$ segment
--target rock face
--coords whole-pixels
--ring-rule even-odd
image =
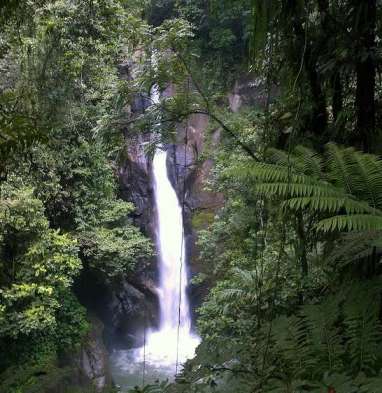
[[[188,264],[191,277],[202,271],[199,259],[199,252],[197,241],[199,231],[208,227],[213,221],[215,214],[224,205],[224,200],[221,194],[208,191],[206,187],[214,166],[213,160],[204,156],[208,144],[208,149],[214,149],[218,147],[221,137],[221,129],[217,128],[207,135],[207,130],[209,126],[209,118],[202,114],[195,114],[190,117],[184,125],[178,127],[176,144],[169,146],[168,166],[172,183],[175,187],[180,201],[184,201],[184,217]],[[268,96],[266,82],[256,78],[249,74],[239,76],[228,98],[229,109],[233,112],[238,112],[242,107],[263,108],[278,93],[273,86]],[[190,285],[189,292],[191,303],[194,308],[200,305],[208,290],[205,286]],[[171,94],[173,89],[168,89],[165,94]]]
[[[268,101],[274,99],[278,94],[278,88],[274,85],[271,86],[268,93],[268,87],[266,81],[263,79],[254,77],[251,73],[238,77],[232,90],[228,96],[229,105],[232,112],[238,112],[243,107],[250,107],[254,109],[264,109],[266,106]]]
[[[127,280],[116,282],[105,283],[102,278],[89,271],[82,274],[78,283],[76,292],[82,304],[86,304],[88,310],[98,318],[102,323],[104,327],[104,334],[105,342],[108,348],[129,348],[141,345],[143,338],[144,326],[155,326],[158,319],[158,300],[153,279],[149,277],[149,272],[142,272]]]
[[[169,147],[168,163],[170,178],[177,192],[179,200],[184,202],[184,219],[187,259],[190,278],[201,271],[198,259],[199,251],[197,245],[198,230],[206,228],[211,223],[216,212],[224,203],[222,195],[206,190],[206,185],[214,165],[213,160],[203,157],[207,137],[206,132],[209,122],[208,116],[201,114],[191,116],[183,127],[178,127],[177,143]],[[190,284],[188,290],[191,305],[194,310],[200,305],[208,290],[204,285],[194,285]],[[209,138],[210,147],[214,149],[220,142],[220,130],[216,129]]]
[[[112,294],[111,300],[108,304],[108,308],[111,318],[111,323],[109,329],[109,335],[113,341],[112,343],[113,347],[138,347],[143,345],[144,335],[144,329],[150,326],[155,326],[158,321],[158,298],[153,281],[147,281],[143,283],[136,281],[133,285],[127,282],[123,283],[119,291]]]
[[[144,148],[149,139],[149,136],[129,136],[128,131],[125,131],[125,139],[128,141],[126,147],[127,156],[124,162],[119,169],[120,194],[123,199],[133,202],[136,208],[134,215],[135,223],[142,229],[144,233],[148,234],[153,237],[155,226],[153,219],[155,216],[154,193],[151,177],[151,162],[147,157]]]
[[[91,318],[92,327],[90,332],[81,349],[79,357],[79,368],[82,380],[89,381],[96,391],[101,392],[106,388],[112,386],[112,380],[108,360],[108,353],[103,341],[103,325],[97,318]]]
[[[125,142],[125,150],[126,156],[119,168],[118,174],[120,185],[120,196],[125,200],[133,202],[136,208],[135,215],[135,221],[145,233],[153,237],[155,225],[152,218],[155,217],[155,211],[153,191],[151,176],[151,160],[148,159],[145,148],[151,137],[150,133],[145,134],[137,133],[127,124],[123,130]],[[151,103],[148,92],[145,96],[144,94],[137,95],[133,98],[132,103],[125,108],[125,116],[128,122],[144,112]],[[119,71],[121,79],[129,80],[134,78],[136,66],[134,60],[120,64]]]

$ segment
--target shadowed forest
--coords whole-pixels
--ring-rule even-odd
[[[4,0],[0,2],[0,393],[382,393],[382,88],[382,3],[378,0]],[[135,348],[147,348],[149,334],[161,328],[165,300],[179,306],[175,378],[151,381],[145,358],[137,367],[138,382],[123,386],[118,378],[131,364],[116,355]],[[164,246],[157,241],[161,218],[154,158],[160,149],[167,153],[163,164],[181,209],[179,237],[175,236],[170,218],[162,227],[171,231],[166,245],[182,242],[179,278],[167,275],[167,284],[176,283],[180,293],[172,300],[162,289],[166,282],[159,264]],[[200,342],[193,357],[178,357],[187,344],[179,333],[184,300],[191,331]]]

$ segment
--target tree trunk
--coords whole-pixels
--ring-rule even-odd
[[[317,0],[319,13],[320,13],[320,19],[322,28],[328,33],[331,33],[327,30],[329,30],[329,0]]]
[[[354,13],[353,17],[354,23],[354,36],[359,39],[357,47],[359,55],[356,64],[356,75],[357,81],[355,103],[356,118],[355,135],[356,142],[365,152],[374,152],[376,147],[375,122],[375,95],[376,73],[375,47],[376,31],[376,0],[353,0],[354,6]]]
[[[301,275],[302,279],[305,279],[308,275],[308,269],[307,252],[306,237],[303,218],[302,213],[297,213],[297,232],[299,240],[299,255],[301,270]]]
[[[299,261],[301,272],[301,285],[300,290],[298,295],[300,304],[304,304],[304,292],[305,294],[304,288],[309,272],[308,260],[307,255],[307,242],[304,223],[303,214],[299,211],[296,215],[296,231],[298,239],[297,243],[297,248],[296,253]]]
[[[341,76],[339,72],[336,72],[332,79],[332,88],[333,92],[332,103],[333,117],[334,123],[338,123],[339,116],[343,109],[343,94]]]
[[[298,62],[303,61],[305,71],[309,85],[312,99],[311,101],[312,107],[310,124],[308,126],[308,131],[310,131],[320,139],[321,139],[326,129],[328,117],[326,107],[326,98],[322,87],[321,80],[317,67],[318,60],[317,55],[313,49],[306,32],[303,26],[303,21],[300,17],[296,16],[293,19],[293,28],[297,41],[297,53],[303,54],[303,58],[298,60]]]
[[[311,131],[317,136],[321,139],[327,127],[327,123],[328,119],[326,107],[326,98],[323,90],[321,84],[320,76],[317,70],[317,59],[313,55],[310,50],[307,50],[307,56],[305,64],[306,71],[307,73],[311,91],[313,108],[312,115]]]
[[[318,10],[320,14],[320,20],[322,31],[322,41],[320,46],[324,49],[328,46],[328,37],[336,37],[336,29],[335,20],[330,16],[329,0],[317,0]],[[333,117],[334,123],[336,123],[343,108],[343,95],[341,77],[340,71],[336,70],[334,74],[331,78],[332,96],[332,105]]]

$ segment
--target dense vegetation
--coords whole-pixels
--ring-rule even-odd
[[[43,365],[57,380],[60,361],[78,346],[89,330],[86,313],[71,290],[74,279],[90,269],[107,282],[132,273],[151,253],[151,246],[129,219],[134,206],[119,199],[115,174],[126,143],[120,128],[128,115],[127,105],[138,95],[146,97],[154,82],[162,88],[174,83],[177,94],[163,99],[129,123],[128,135],[154,129],[159,140],[172,141],[177,126],[194,113],[209,115],[211,131],[222,130],[219,146],[211,142],[203,154],[216,162],[209,188],[224,195],[225,204],[207,230],[199,232],[200,261],[204,268],[198,279],[213,288],[199,311],[198,328],[203,340],[195,359],[188,362],[178,384],[145,387],[146,392],[282,392],[377,393],[382,391],[381,268],[382,233],[381,88],[381,5],[375,0],[267,0],[153,1],[145,3],[126,1],[43,0],[36,2],[13,1],[1,7],[0,75],[0,219],[0,351],[8,355],[0,357],[0,392],[45,391],[37,372]],[[238,79],[251,80],[259,91],[257,101],[230,112],[226,96]],[[134,58],[137,64],[133,79],[124,80],[118,77],[117,65],[124,58]]]
[[[184,18],[192,24],[194,37],[185,44],[172,45],[185,76],[192,84],[179,89],[177,97],[162,102],[160,110],[178,121],[192,113],[207,113],[212,121],[211,130],[221,127],[223,134],[219,148],[214,143],[205,155],[215,160],[214,176],[208,188],[224,194],[225,205],[208,229],[199,233],[200,259],[205,268],[201,278],[214,287],[199,311],[198,325],[203,341],[194,360],[188,363],[181,384],[147,388],[147,391],[213,392],[381,392],[381,349],[380,235],[381,225],[380,198],[382,186],[380,152],[380,81],[377,77],[380,61],[379,43],[381,7],[374,1],[298,1],[211,2],[205,3],[179,1],[175,7],[170,4],[162,26],[175,16]],[[226,84],[244,77],[247,67],[262,95],[254,105],[246,105],[238,114],[227,111]]]
[[[16,2],[2,9],[0,117],[1,182],[0,213],[0,338],[0,392],[40,392],[60,384],[60,379],[68,377],[64,366],[72,364],[65,359],[77,350],[89,331],[88,317],[71,290],[74,279],[91,270],[105,281],[118,280],[129,274],[151,254],[151,243],[133,226],[129,217],[134,208],[131,204],[118,199],[115,157],[123,147],[123,138],[113,119],[122,109],[118,100],[124,87],[118,78],[117,67],[124,46],[129,38],[129,25],[133,22],[134,8],[128,11],[117,1],[76,2],[63,0],[50,2]]]

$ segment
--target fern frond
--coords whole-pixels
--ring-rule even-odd
[[[360,385],[359,393],[382,393],[382,375],[380,374],[381,375],[375,377],[369,378],[365,378],[365,379]]]
[[[340,215],[324,219],[319,222],[315,227],[320,231],[326,232],[343,231],[363,231],[378,230],[382,230],[382,216],[375,216],[367,214],[354,214],[352,215]]]
[[[217,297],[219,301],[228,302],[238,300],[246,298],[247,294],[247,292],[241,289],[237,288],[226,288],[228,289],[221,290]]]
[[[355,261],[369,257],[375,252],[380,253],[382,250],[382,233],[379,231],[364,231],[362,232],[350,232],[343,235],[335,248],[326,258],[329,264],[335,264],[343,266]]]
[[[310,342],[314,349],[315,355],[315,359],[317,360],[318,366],[314,373],[318,372],[315,377],[320,377],[320,370],[325,370],[333,372],[341,369],[343,363],[342,359],[344,354],[344,349],[342,345],[340,331],[338,327],[339,313],[339,299],[336,297],[329,297],[326,301],[318,305],[310,305],[304,306],[301,312],[305,319],[306,327]]]
[[[307,175],[312,176],[319,179],[322,175],[323,165],[323,161],[321,156],[312,150],[300,145],[295,148],[294,153],[297,158],[300,164],[299,166],[303,173]]]
[[[255,186],[255,191],[260,194],[264,195],[282,197],[280,198],[297,197],[301,198],[306,197],[334,197],[343,198],[344,194],[340,191],[328,184],[322,183],[311,184],[282,182],[263,182]]]
[[[283,316],[277,319],[273,324],[272,339],[276,350],[280,357],[288,366],[288,367],[293,369],[294,377],[298,377],[301,376],[308,371],[314,369],[316,365],[314,350],[307,339],[306,328],[304,319],[299,316],[292,316],[288,318]]]
[[[248,165],[240,165],[230,170],[230,174],[236,178],[248,181],[250,187],[259,195],[264,198],[282,200],[281,207],[296,210],[304,210],[334,216],[320,220],[315,227],[322,232],[345,231],[365,231],[382,229],[382,161],[378,157],[358,152],[351,148],[342,148],[330,142],[326,147],[327,153],[325,162],[317,153],[305,147],[300,146],[296,147],[292,155],[280,150],[272,149],[268,151],[268,158],[272,163],[252,163]]]
[[[332,183],[344,189],[346,193],[352,194],[352,179],[353,175],[349,170],[349,164],[348,166],[346,151],[351,149],[343,149],[339,148],[336,144],[332,143],[328,143],[326,146],[327,150],[327,161],[329,169],[329,177]],[[353,151],[353,149],[350,150]]]
[[[321,156],[314,151],[303,146],[299,145],[294,149],[293,154],[289,154],[285,151],[273,148],[268,149],[266,153],[267,161],[272,164],[284,167],[289,167],[295,172],[299,174],[303,174],[317,178],[320,178],[322,175],[323,163]]]
[[[286,151],[274,148],[268,148],[266,151],[266,158],[269,163],[277,165],[286,166],[291,163],[291,161],[289,161],[294,159],[294,157],[289,155]]]
[[[346,327],[347,345],[352,366],[356,372],[374,372],[377,365],[377,355],[381,342],[382,334],[381,325],[379,319],[380,289],[380,282],[377,281],[360,284],[352,288],[347,297],[344,307],[344,323]]]
[[[382,163],[380,159],[371,155],[358,152],[354,152],[353,157],[355,162],[356,172],[356,176],[359,180],[358,187],[354,190],[354,194],[368,202],[374,208],[382,208]]]
[[[303,174],[298,174],[294,173],[292,168],[290,168],[274,164],[264,163],[252,163],[249,165],[239,165],[232,169],[230,169],[230,174],[238,177],[244,179],[263,181],[269,182],[284,181],[289,181],[302,184],[313,182],[309,177]]]
[[[382,215],[382,212],[379,211],[372,208],[366,203],[357,201],[346,197],[332,196],[322,196],[301,197],[297,198],[291,198],[283,202],[281,206],[290,208],[294,210],[301,210],[307,208],[317,212],[339,213],[342,210],[349,214],[362,213],[367,213],[379,215]]]
[[[232,269],[232,273],[235,279],[236,279],[244,286],[248,287],[252,287],[256,281],[256,272],[254,271],[246,270],[242,269],[235,267],[237,268]]]

